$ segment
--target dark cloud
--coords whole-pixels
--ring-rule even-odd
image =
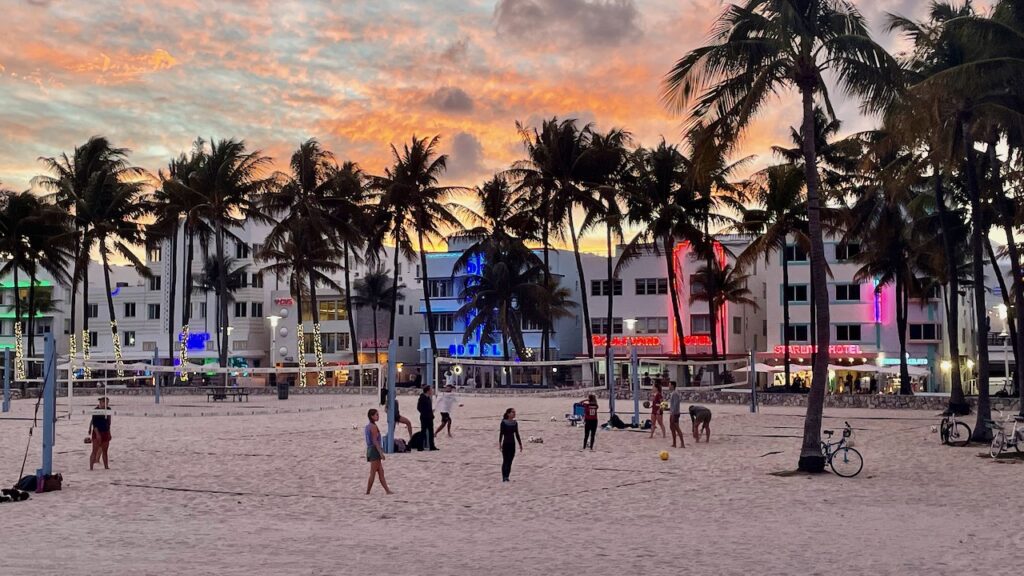
[[[453,42],[442,51],[441,58],[444,62],[455,64],[462,62],[466,59],[469,47],[469,40],[467,37],[463,37]]]
[[[455,134],[451,141],[446,173],[446,179],[461,184],[472,184],[486,169],[483,163],[484,153],[483,147],[480,141],[475,135],[464,132],[460,132]]]
[[[633,0],[499,0],[495,9],[495,23],[499,35],[515,39],[549,40],[593,46],[615,46],[626,40],[640,36],[640,14]]]
[[[473,99],[463,90],[457,87],[441,87],[427,97],[426,102],[431,107],[443,112],[458,113],[466,113],[472,111],[474,107]]]

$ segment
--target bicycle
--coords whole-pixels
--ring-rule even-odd
[[[946,445],[961,446],[967,446],[970,441],[972,431],[968,425],[956,419],[956,415],[952,411],[948,410],[939,414],[942,418],[940,425],[940,437],[942,444]]]
[[[852,440],[853,432],[848,422],[844,421],[845,427],[842,433],[842,438],[837,442],[821,441],[822,452],[833,472],[839,476],[848,478],[853,477],[860,473],[863,467],[863,459],[860,453],[852,447]],[[823,434],[830,439],[835,433],[831,430],[823,430]]]
[[[986,423],[993,432],[993,437],[990,447],[990,454],[993,459],[998,458],[1003,451],[1007,451],[1010,447],[1015,448],[1018,453],[1024,453],[1024,425],[1018,426],[1018,424],[1024,423],[1024,416],[1018,415],[1014,415],[1012,429],[1008,435],[1005,424],[1009,424],[1011,418],[1009,415],[1003,423],[998,422],[994,420],[987,420]]]

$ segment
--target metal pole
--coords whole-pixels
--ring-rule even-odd
[[[633,416],[632,423],[635,427],[640,425],[640,411],[639,413],[640,402],[639,398],[640,394],[639,360],[636,346],[631,346],[630,353],[630,367],[631,385],[633,400]]]
[[[617,389],[614,370],[614,352],[610,342],[606,346],[606,380],[609,393],[609,418],[616,413],[616,403]]]
[[[754,354],[753,350],[749,350],[748,378],[750,382],[750,390],[751,394],[750,409],[751,413],[757,413],[757,394],[756,389],[757,375]]]
[[[37,470],[37,478],[41,481],[44,476],[52,473],[52,455],[55,436],[56,396],[56,361],[55,344],[52,332],[44,335],[43,392],[44,407],[43,418],[43,432],[42,467]]]
[[[4,368],[3,389],[2,412],[6,413],[10,411],[11,390],[10,386],[11,382],[11,376],[13,368],[11,358],[11,348],[4,348]]]
[[[425,369],[426,383],[433,388],[434,396],[436,399],[438,396],[438,384],[434,376],[435,372],[435,365],[433,352],[429,347],[425,349],[426,358]]]
[[[1008,333],[1002,337],[1002,352],[1004,360],[1004,387],[1011,382],[1009,369],[1008,362],[1008,358],[1007,341],[1009,337]],[[1010,389],[1012,390],[1012,386]],[[1005,333],[1005,327],[1004,330]]]
[[[162,374],[154,371],[155,392],[154,395],[156,404],[160,404],[161,400],[161,379]],[[154,347],[153,366],[156,367],[159,360],[159,354],[158,347]],[[166,374],[173,374],[171,371]]]
[[[388,372],[387,376],[388,394],[387,398],[388,426],[387,442],[384,447],[385,453],[390,454],[394,452],[394,435],[396,423],[395,418],[395,410],[397,365],[396,361],[397,351],[397,339],[391,339],[388,348]]]

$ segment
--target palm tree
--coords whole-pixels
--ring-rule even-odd
[[[677,340],[681,359],[686,361],[688,357],[678,295],[679,285],[675,263],[675,245],[680,240],[696,247],[704,240],[704,233],[699,219],[704,210],[701,199],[695,196],[686,184],[689,161],[677,148],[662,141],[657,148],[651,150],[640,148],[630,156],[631,172],[626,189],[627,220],[641,228],[622,250],[615,272],[617,274],[632,261],[650,252],[657,254],[664,253]],[[684,388],[690,384],[689,368],[685,368],[682,376]]]
[[[417,256],[413,241],[414,236],[419,249],[419,261],[423,276],[424,302],[432,357],[438,356],[430,293],[431,287],[426,260],[426,247],[428,242],[432,244],[441,239],[447,230],[458,230],[462,228],[461,221],[455,214],[462,208],[451,200],[452,195],[462,188],[438,186],[438,180],[445,173],[448,156],[437,152],[440,136],[419,139],[413,136],[411,142],[405,145],[401,153],[392,145],[393,165],[385,171],[385,175],[374,179],[374,186],[382,193],[377,212],[378,220],[376,237],[372,240],[375,253],[387,238],[395,244],[393,289],[392,295],[398,297],[398,283],[399,253],[404,253],[407,260],[412,261]],[[388,339],[394,339],[395,317],[392,313]]]
[[[355,282],[355,292],[352,298],[353,304],[358,308],[370,308],[372,315],[375,363],[380,363],[377,313],[384,310],[393,316],[397,301],[405,299],[404,284],[395,285],[391,280],[391,273],[384,269],[376,269],[370,271],[362,278]]]
[[[723,310],[727,304],[748,305],[757,310],[759,306],[748,287],[748,281],[751,275],[746,273],[742,269],[729,264],[720,267],[716,264],[711,267],[703,266],[696,271],[694,281],[704,286],[717,286],[717,290],[713,292],[705,290],[690,295],[690,304],[700,301],[708,302],[710,310]],[[721,325],[720,339],[724,343],[726,327],[724,321]]]
[[[816,96],[833,111],[823,74],[830,72],[843,91],[864,97],[869,108],[881,109],[891,97],[900,66],[870,38],[864,19],[847,0],[748,0],[742,5],[730,5],[716,22],[709,43],[688,53],[676,63],[665,80],[665,100],[676,110],[691,111],[696,119],[710,118],[729,122],[737,132],[744,129],[772,96],[793,86],[800,93],[803,111],[802,134],[807,196],[812,288],[819,317],[816,328],[818,349],[828,350],[830,332],[817,154],[814,135],[814,101]],[[812,388],[809,397],[799,469],[814,472],[823,472],[825,461],[819,446],[823,406],[828,372],[828,354],[814,356]]]
[[[231,229],[239,227],[246,218],[256,221],[269,220],[258,208],[261,195],[268,190],[274,190],[275,178],[263,176],[271,159],[258,151],[248,151],[243,141],[228,139],[211,141],[208,148],[204,142],[197,141],[197,162],[184,181],[169,180],[164,182],[164,187],[169,187],[177,193],[199,197],[189,214],[202,221],[213,230],[215,245],[215,258],[219,261],[218,269],[228,269],[225,248],[226,239],[231,233]],[[221,367],[228,367],[228,302],[226,296],[229,292],[227,284],[229,274],[219,274],[216,278],[221,284],[217,290],[218,338],[219,360]],[[226,384],[227,374],[225,370],[221,380]]]
[[[216,255],[208,256],[204,260],[202,270],[198,278],[194,281],[194,290],[205,294],[213,293],[218,306],[223,301],[225,307],[235,301],[234,294],[244,286],[244,278],[248,268],[247,264],[238,264],[234,258],[226,257],[221,261]],[[224,318],[219,313],[215,319],[215,331],[218,335],[223,331],[226,335],[229,327]],[[219,356],[226,356],[227,348],[226,338],[222,344],[222,340],[218,337],[217,343]],[[226,347],[222,350],[221,345]]]

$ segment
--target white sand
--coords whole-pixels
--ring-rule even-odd
[[[930,413],[874,410],[828,411],[825,427],[838,428],[844,418],[857,428],[857,443],[866,460],[865,471],[853,480],[832,475],[779,477],[768,473],[796,468],[802,409],[767,408],[756,416],[737,406],[713,406],[712,441],[674,451],[666,463],[656,457],[669,442],[631,431],[598,432],[596,452],[580,452],[582,430],[548,418],[565,414],[571,399],[469,397],[455,413],[454,439],[438,438],[439,451],[393,455],[385,463],[387,477],[397,494],[389,497],[377,486],[372,496],[363,496],[367,472],[361,434],[370,397],[335,400],[295,396],[283,403],[272,397],[254,397],[248,410],[312,409],[317,411],[241,416],[164,417],[122,416],[114,418],[111,470],[88,471],[85,417],[57,425],[56,467],[65,477],[63,492],[34,495],[28,503],[0,505],[0,574],[201,574],[546,575],[585,574],[1015,574],[1024,544],[1024,461],[979,458],[985,447],[947,448],[928,429],[939,420]],[[517,407],[523,437],[543,436],[544,444],[529,444],[515,462],[510,484],[500,483],[497,426],[506,406]],[[20,466],[29,422],[0,418],[0,479],[13,482]],[[30,417],[33,401],[15,401],[12,417]],[[28,471],[38,465],[39,435],[30,453]],[[415,417],[413,398],[406,398],[402,413]],[[187,403],[205,412],[205,398],[191,398]]]

